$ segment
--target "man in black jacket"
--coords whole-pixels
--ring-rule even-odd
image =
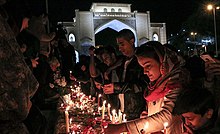
[[[144,74],[143,69],[139,64],[136,57],[134,56],[135,52],[135,37],[132,31],[128,29],[124,29],[120,31],[119,32],[116,38],[117,42],[119,46],[119,50],[125,57],[126,55],[126,60],[124,60],[122,70],[118,73],[120,73],[119,78],[119,82],[116,82],[104,85],[104,86],[103,90],[105,94],[110,94],[114,93],[119,95],[120,104],[120,108],[123,113],[125,113],[128,120],[139,118],[141,113],[145,110],[145,107],[146,103],[143,96],[143,92],[147,86],[147,82],[148,80]]]

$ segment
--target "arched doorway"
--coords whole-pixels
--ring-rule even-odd
[[[106,42],[103,45],[107,44],[108,40],[112,39],[114,41],[110,41],[110,43],[112,43],[116,45],[118,44],[115,44],[116,42],[115,38],[117,33],[118,32],[123,29],[130,29],[134,34],[136,39],[135,42],[135,46],[137,46],[137,37],[136,33],[134,29],[128,25],[118,20],[113,20],[111,21],[106,23],[96,29],[95,30],[95,39],[97,43],[100,42]],[[101,37],[100,39],[97,37]],[[103,34],[105,35],[102,35]]]

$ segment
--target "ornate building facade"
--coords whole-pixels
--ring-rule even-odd
[[[150,23],[150,12],[148,11],[145,13],[140,13],[136,11],[132,12],[131,9],[131,4],[113,3],[93,3],[89,11],[83,11],[75,10],[75,18],[73,18],[73,22],[60,22],[57,24],[62,24],[67,32],[66,36],[68,40],[75,48],[80,54],[88,54],[88,48],[91,46],[96,46],[95,39],[95,35],[107,28],[113,29],[118,32],[123,29],[129,29],[133,32],[136,37],[135,46],[139,46],[145,42],[152,40],[155,40],[160,42],[163,44],[167,43],[166,32],[166,23]]]

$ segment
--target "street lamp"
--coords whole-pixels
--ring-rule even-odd
[[[218,50],[217,39],[217,35],[216,22],[216,14],[215,16],[216,12],[216,8],[218,10],[220,7],[214,7],[213,5],[209,4],[207,7],[208,10],[212,10],[213,11],[214,23],[214,27],[215,41],[216,53],[216,57],[218,57]]]
[[[195,36],[198,34],[196,32],[192,32],[190,33],[193,37],[193,41],[195,41]]]

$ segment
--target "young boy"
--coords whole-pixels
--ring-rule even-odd
[[[198,88],[194,88],[182,91],[177,99],[173,112],[173,114],[178,115],[182,115],[183,119],[184,123],[183,121],[184,134],[215,134],[220,133],[220,128],[218,112],[218,108],[217,108],[215,103],[215,99],[212,93],[206,89],[204,88]]]

